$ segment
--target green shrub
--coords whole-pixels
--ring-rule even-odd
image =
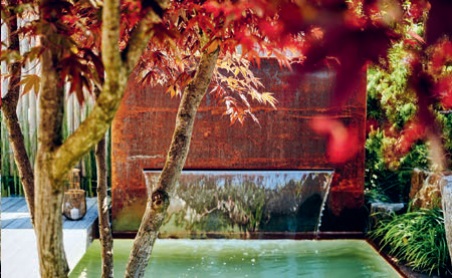
[[[403,44],[395,44],[389,52],[389,60],[388,69],[383,69],[376,67],[369,68],[367,75],[368,79],[367,86],[367,117],[373,128],[368,133],[365,145],[366,153],[366,166],[365,185],[366,191],[381,194],[386,194],[391,202],[408,202],[408,195],[410,188],[411,174],[414,168],[429,170],[428,147],[425,142],[419,141],[414,143],[408,153],[398,153],[397,148],[400,137],[405,126],[416,119],[417,96],[408,86],[409,67],[408,60],[410,53],[405,50]],[[452,114],[440,114],[438,106],[434,110],[444,134],[444,142],[448,155],[452,145],[451,135],[452,129]],[[420,33],[422,32],[422,25],[413,24],[410,28]]]
[[[435,274],[440,276],[451,277],[452,271],[445,233],[443,213],[440,209],[424,210],[415,211],[400,215],[394,215],[388,219],[381,220],[370,234],[371,238],[375,239],[382,249],[388,254],[394,257],[402,263],[412,268],[413,270],[431,275]]]
[[[369,133],[365,145],[366,155],[365,168],[365,184],[367,201],[371,202],[377,193],[379,201],[402,202],[409,202],[408,196],[411,185],[411,175],[414,168],[424,169],[428,169],[429,165],[428,154],[428,149],[425,143],[419,142],[413,146],[410,152],[403,156],[397,159],[397,165],[392,167],[390,162],[386,161],[385,148],[393,143],[385,136],[383,131],[376,130]],[[385,199],[384,195],[388,196]]]

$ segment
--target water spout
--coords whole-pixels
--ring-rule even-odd
[[[315,233],[315,238],[318,239],[319,237],[320,230],[322,223],[323,212],[324,212],[326,204],[330,190],[332,180],[332,176],[331,175],[325,183],[325,187],[326,187],[325,191],[320,208],[319,215],[317,222],[317,227]]]

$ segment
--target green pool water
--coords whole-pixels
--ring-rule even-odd
[[[157,241],[145,277],[157,277],[161,278],[176,277],[265,277],[273,278],[282,277],[323,277],[327,278],[378,277],[401,277],[368,243],[362,240],[233,240],[229,239],[217,240],[162,239]],[[101,270],[100,251],[99,241],[95,240],[87,252],[71,273],[70,277],[100,277]],[[115,277],[123,277],[125,267],[132,244],[132,240],[114,240]]]

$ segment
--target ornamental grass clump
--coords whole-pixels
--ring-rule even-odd
[[[438,275],[442,277],[450,277],[452,270],[446,239],[443,214],[442,210],[438,209],[432,209],[430,210],[423,209],[400,215],[394,215],[389,218],[380,221],[371,233],[371,238],[375,239],[383,250],[403,264],[412,268],[413,270],[431,275]]]

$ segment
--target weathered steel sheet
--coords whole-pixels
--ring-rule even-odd
[[[350,98],[341,109],[334,108],[330,104],[334,78],[334,72],[327,70],[295,75],[288,70],[280,68],[274,59],[262,59],[261,67],[255,69],[255,75],[260,78],[265,87],[264,91],[273,92],[278,101],[277,110],[252,102],[254,112],[259,120],[258,124],[249,119],[242,126],[238,122],[231,127],[228,117],[223,115],[225,109],[212,95],[206,96],[199,110],[196,120],[189,154],[184,169],[209,170],[280,170],[335,169],[335,174],[327,207],[331,214],[339,218],[345,209],[358,209],[363,205],[364,150],[360,151],[353,159],[343,165],[335,165],[329,162],[326,153],[327,139],[313,132],[309,125],[311,119],[316,116],[327,115],[333,116],[347,125],[355,127],[362,132],[359,139],[364,143],[365,135],[365,74],[356,77],[359,85]],[[113,226],[115,231],[136,230],[145,206],[146,190],[142,169],[162,169],[174,127],[176,114],[180,98],[172,98],[161,88],[141,88],[135,84],[130,84],[112,127],[112,164]],[[118,224],[125,222],[118,219],[128,219],[128,225]]]

